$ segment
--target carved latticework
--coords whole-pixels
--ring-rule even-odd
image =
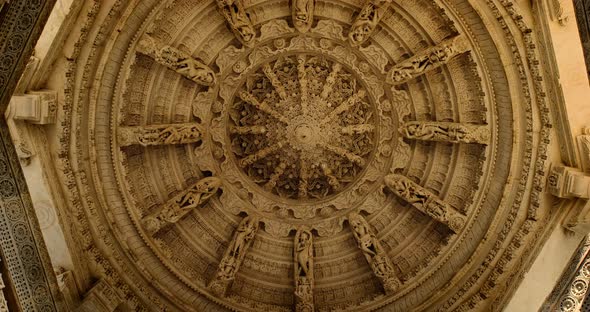
[[[509,260],[529,253],[522,248],[537,228],[534,221],[542,214],[540,186],[524,193],[526,186],[541,183],[546,146],[548,119],[539,77],[532,39],[511,7],[496,8],[497,1],[399,1],[299,0],[295,1],[191,0],[144,0],[111,7],[111,13],[88,15],[106,27],[90,32],[68,75],[67,107],[63,108],[63,142],[75,143],[57,153],[64,162],[63,182],[73,191],[72,197],[86,245],[113,285],[120,285],[132,308],[190,311],[287,311],[460,310],[477,305],[482,298],[504,298],[496,286],[506,281],[503,269],[515,264]],[[522,88],[509,87],[508,77],[518,78]],[[495,20],[483,23],[477,12]],[[201,69],[205,79],[193,79]],[[509,253],[498,249],[511,245]],[[523,45],[510,45],[514,38]]]

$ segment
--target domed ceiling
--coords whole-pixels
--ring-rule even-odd
[[[548,118],[535,76],[534,46],[525,43],[528,33],[509,2],[400,0],[303,0],[281,1],[243,0],[118,1],[107,14],[100,14],[100,0],[89,16],[68,75],[62,139],[70,147],[62,152],[64,183],[71,191],[85,245],[100,270],[136,309],[180,311],[392,311],[465,309],[488,297],[496,285],[490,274],[501,275],[530,231],[538,201],[523,199],[526,184],[539,187],[543,172],[542,149],[546,148]],[[498,251],[518,242],[509,257]],[[533,120],[541,130],[532,134]]]

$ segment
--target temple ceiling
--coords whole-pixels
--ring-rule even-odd
[[[100,272],[135,309],[179,311],[449,311],[503,303],[513,289],[512,279],[527,267],[526,257],[536,249],[543,222],[551,212],[540,204],[550,124],[531,32],[511,1],[307,0],[277,1],[247,0],[116,1],[112,6],[96,1],[85,22],[66,74],[65,105],[60,108],[61,178],[81,234],[80,242]]]

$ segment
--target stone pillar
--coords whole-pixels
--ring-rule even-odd
[[[56,279],[31,202],[30,196],[6,122],[3,117],[0,117],[0,247],[9,276],[3,280],[11,282],[19,307],[10,307],[11,311],[61,311],[61,301]],[[7,1],[0,1],[3,17],[0,21],[0,53],[3,59],[3,65],[0,69],[0,112],[4,112],[8,103],[28,61],[56,0],[29,1],[25,0],[12,0],[8,6],[4,5]]]

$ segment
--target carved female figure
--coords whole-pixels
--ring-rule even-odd
[[[356,214],[350,214],[349,221],[352,228],[354,237],[357,241],[359,247],[365,256],[367,260],[367,262],[371,264],[373,262],[373,258],[378,254],[378,248],[374,237],[368,228],[368,225],[360,215]]]
[[[305,230],[300,232],[299,236],[297,237],[295,250],[298,267],[296,274],[299,277],[310,277],[311,261],[312,261],[313,253],[311,239],[311,233]]]
[[[231,249],[230,256],[235,258],[239,258],[245,246],[254,236],[258,227],[258,221],[254,218],[248,216],[242,221],[236,230],[235,236],[232,244]]]

